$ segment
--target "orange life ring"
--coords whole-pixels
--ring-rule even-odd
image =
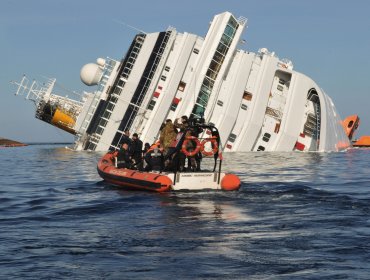
[[[218,143],[215,137],[211,137],[213,138],[207,138],[202,141],[200,151],[201,149],[202,154],[206,156],[211,156],[215,154],[218,150]],[[205,149],[205,144],[208,142],[210,142],[212,147],[212,150],[207,152]]]
[[[190,137],[186,137],[186,138],[182,145],[182,150],[181,150],[185,155],[190,157],[195,155],[200,151],[201,147],[201,146],[200,142],[198,138],[193,136],[188,136]],[[187,149],[187,145],[189,141],[194,141],[196,144],[196,146],[194,150],[192,151],[188,151]]]

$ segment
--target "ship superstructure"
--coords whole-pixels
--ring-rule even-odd
[[[340,118],[332,101],[315,82],[304,74],[294,71],[292,62],[286,59],[279,59],[274,53],[262,48],[256,53],[239,49],[242,41],[241,36],[246,26],[247,20],[243,17],[236,18],[228,12],[214,16],[205,38],[193,34],[177,32],[175,28],[169,27],[166,31],[153,33],[140,33],[135,36],[124,58],[120,61],[99,58],[96,63],[89,63],[81,69],[81,79],[85,84],[95,87],[95,91],[91,93],[84,93],[80,102],[52,94],[53,79],[41,92],[26,86],[24,80],[19,84],[18,93],[26,88],[37,106],[36,117],[55,125],[75,135],[74,150],[104,151],[117,149],[126,136],[125,132],[138,133],[142,141],[152,143],[158,138],[161,125],[167,119],[175,119],[184,115],[194,118],[204,118],[206,122],[218,127],[224,151],[337,151],[349,147],[350,143],[341,125]]]

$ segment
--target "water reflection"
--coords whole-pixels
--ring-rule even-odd
[[[102,155],[102,153],[91,152],[83,151],[77,152],[64,147],[47,147],[40,149],[36,149],[35,162],[40,162],[45,174],[49,178],[57,181],[60,180],[98,180],[99,177],[96,171],[96,166],[98,161]]]
[[[318,153],[298,153],[294,152],[288,153],[263,152],[263,153],[250,152],[246,153],[231,153],[226,155],[226,159],[224,165],[225,169],[231,172],[235,172],[246,182],[284,182],[309,181],[316,177],[320,176],[320,167],[327,159],[328,154]]]
[[[254,218],[246,213],[247,207],[242,207],[230,201],[223,201],[223,194],[219,194],[213,195],[209,193],[193,193],[183,194],[179,193],[170,196],[162,206],[177,206],[177,211],[180,215],[184,214],[183,218],[192,219],[199,219],[208,220],[219,219],[228,222],[237,222],[254,220],[252,219]],[[232,200],[232,197],[228,198]],[[214,199],[209,199],[210,197]]]

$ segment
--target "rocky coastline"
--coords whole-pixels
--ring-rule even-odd
[[[20,142],[19,142],[3,138],[0,137],[0,147],[17,147],[26,146],[28,145]]]

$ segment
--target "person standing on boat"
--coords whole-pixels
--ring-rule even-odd
[[[117,167],[120,168],[131,168],[132,164],[131,155],[130,157],[129,147],[127,143],[123,143],[121,146],[120,150],[118,151],[117,158]]]
[[[194,119],[190,119],[189,122],[191,125],[190,131],[190,135],[194,137],[199,138],[199,136],[203,131],[203,129],[198,125],[200,124],[204,124],[205,121],[204,118],[196,118]],[[188,158],[188,169],[192,170],[193,171],[200,171],[200,167],[202,158],[202,154],[203,153],[199,152],[193,156]],[[195,149],[195,144],[196,143],[192,142],[189,148],[193,150]]]
[[[126,130],[122,135],[120,142],[121,143],[127,143],[129,147],[131,144],[130,134],[129,130]]]
[[[145,160],[145,156],[149,149],[150,149],[150,145],[147,141],[144,145],[144,147],[142,151],[143,167],[143,169],[144,171],[147,165],[146,161]]]
[[[182,137],[185,132],[186,136],[190,136],[190,132],[188,131],[187,130],[189,126],[188,121],[188,117],[184,115],[179,119],[175,119],[174,126],[180,130],[177,134],[177,135],[174,141],[171,146],[176,148],[177,151],[178,149],[178,153],[176,153],[173,159],[173,168],[180,171],[180,172],[185,171],[185,166],[186,156],[181,150],[182,141],[179,140],[184,139],[183,137]]]
[[[143,143],[139,138],[137,133],[134,133],[132,137],[131,142],[130,149],[131,157],[135,163],[135,165],[139,171],[143,169],[143,160],[142,155]]]
[[[174,126],[171,119],[167,119],[165,123],[163,124],[161,129],[160,132],[160,139],[159,137],[160,144],[163,149],[163,154],[165,158],[164,166],[165,170],[168,170],[172,168],[170,168],[171,162],[171,158],[170,156],[166,157],[172,152],[173,148],[172,149],[171,145],[176,138],[177,134],[177,130]]]
[[[162,147],[164,151],[164,155],[166,155],[167,154],[172,142],[176,139],[177,134],[177,130],[172,122],[172,120],[168,119],[167,119],[165,124],[161,131],[160,132],[160,138],[159,138],[161,146]]]

